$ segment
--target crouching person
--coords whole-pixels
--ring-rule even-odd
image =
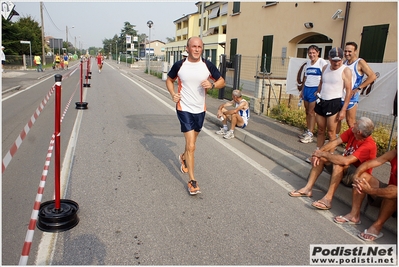
[[[220,105],[217,112],[217,117],[223,122],[223,126],[220,130],[215,133],[223,136],[224,139],[230,139],[234,138],[234,133],[235,127],[245,128],[247,126],[250,115],[249,104],[246,100],[242,98],[241,90],[232,90],[232,100]],[[231,125],[230,126],[230,130],[228,130],[227,121],[229,121]],[[228,108],[232,106],[234,108]]]
[[[368,202],[375,206],[381,206],[377,220],[367,229],[366,229],[357,236],[366,241],[373,241],[384,236],[381,231],[384,224],[393,214],[397,209],[397,148],[388,152],[377,158],[364,163],[358,167],[354,175],[354,180],[352,194],[352,207],[350,213],[344,216],[339,216],[334,218],[334,222],[341,224],[360,224],[360,211],[362,203],[367,194]],[[387,162],[390,162],[391,168],[390,178],[388,184],[383,183],[366,171],[368,169],[377,167],[382,165]]]

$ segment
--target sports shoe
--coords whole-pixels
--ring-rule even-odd
[[[307,134],[308,136],[309,131],[307,128],[306,131],[305,129],[303,133],[298,135],[298,138],[302,138],[306,136]]]
[[[224,135],[228,132],[223,128],[220,128],[220,130],[215,132],[216,134],[220,135]]]
[[[190,194],[191,195],[195,195],[199,193],[201,193],[200,190],[199,186],[198,185],[196,180],[190,180],[188,183],[188,190]]]
[[[187,173],[188,171],[188,169],[187,169],[185,160],[182,159],[183,154],[181,154],[180,156],[179,154],[179,159],[181,164],[180,169],[182,173]]]
[[[226,139],[230,139],[234,138],[234,133],[231,131],[229,131],[222,137]]]
[[[313,142],[313,135],[307,134],[309,135],[307,135],[299,140],[301,141],[299,142],[305,143],[309,143]]]

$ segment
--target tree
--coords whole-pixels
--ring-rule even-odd
[[[41,54],[42,49],[41,34],[41,29],[38,23],[30,16],[20,18],[17,22],[8,21],[2,18],[2,45],[5,46],[5,53],[11,55],[15,55],[28,54],[30,53],[28,45],[19,43],[23,40],[31,42],[31,46],[32,54]]]
[[[16,35],[19,40],[16,41],[24,40],[32,42],[31,43],[32,54],[41,54],[42,50],[41,33],[41,29],[39,25],[35,20],[29,16],[25,17],[19,19],[15,24],[18,34]],[[18,54],[29,54],[29,47],[21,43],[17,49]]]

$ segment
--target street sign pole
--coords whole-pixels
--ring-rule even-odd
[[[30,52],[30,66],[32,67],[33,66],[32,61],[32,57],[31,46],[31,42],[29,41],[20,41],[21,44],[29,44]]]

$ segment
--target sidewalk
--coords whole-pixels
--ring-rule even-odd
[[[315,142],[306,144],[299,142],[297,135],[303,132],[298,128],[286,125],[268,117],[259,115],[252,112],[249,123],[245,130],[236,128],[234,136],[238,139],[303,179],[305,184],[310,170],[310,166],[304,159],[314,151],[316,144]],[[108,60],[105,62],[125,72],[129,75],[134,77],[140,81],[145,83],[168,97],[170,96],[166,89],[165,81],[154,76],[144,73],[144,70],[135,65],[131,68],[123,64],[117,64],[113,61]],[[207,112],[206,119],[215,124],[215,131],[222,127],[222,123],[217,118],[215,114],[220,104],[227,100],[214,99],[208,96],[206,100]],[[342,211],[342,215],[348,213],[350,210],[352,199],[351,188],[341,185],[335,194],[335,198],[348,205],[348,209]],[[390,165],[386,164],[374,170],[373,174],[384,182],[388,182],[390,171]],[[362,208],[363,215],[374,221],[378,216],[379,209],[374,207],[367,206],[364,201]],[[324,172],[316,182],[316,186],[323,191],[327,191],[330,179],[328,174]],[[397,219],[391,217],[383,226],[397,235]]]
[[[54,75],[59,73],[62,74],[68,71],[66,70],[61,70],[57,71],[50,68],[46,68],[43,72],[39,72],[35,69],[20,70],[14,69],[5,69],[1,76],[2,78],[2,94],[16,90],[22,90],[40,81],[49,77],[54,77]],[[69,66],[69,69],[73,68],[77,64],[81,61],[72,61]]]

